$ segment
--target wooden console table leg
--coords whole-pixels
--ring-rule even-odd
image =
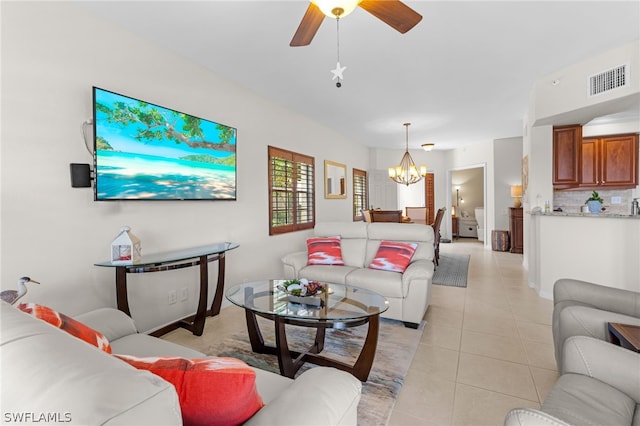
[[[117,304],[117,308],[129,316],[131,316],[130,310],[128,302],[127,281],[127,270],[126,266],[119,266],[115,268],[116,278],[116,288]]]
[[[220,253],[218,259],[218,274],[216,291],[214,297],[211,307],[211,316],[215,316],[219,314],[221,307],[224,292],[225,274],[225,253]]]
[[[193,324],[193,335],[200,336],[203,334],[206,316],[206,308],[208,296],[208,265],[207,256],[201,256],[199,264],[200,268],[200,291],[198,305]]]

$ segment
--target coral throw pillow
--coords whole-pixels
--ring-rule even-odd
[[[333,265],[344,266],[344,264],[341,253],[340,236],[334,237],[316,237],[307,239],[308,261],[307,265]]]
[[[379,247],[375,257],[368,268],[403,273],[409,264],[413,256],[418,245],[417,243],[407,243],[387,241],[382,241]]]
[[[110,344],[105,336],[101,333],[91,328],[76,320],[61,313],[55,311],[51,308],[33,303],[21,303],[18,307],[18,309],[29,314],[65,331],[70,334],[86,342],[95,346],[108,353],[113,353]]]
[[[220,357],[196,359],[188,359],[177,357],[152,357],[142,358],[125,355],[114,355],[139,369],[148,370],[173,384],[179,396],[184,425],[239,425],[245,422],[265,405],[257,391],[255,380],[255,371],[242,361],[234,358]]]

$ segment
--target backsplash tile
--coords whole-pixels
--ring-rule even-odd
[[[604,201],[603,206],[605,209],[605,213],[622,214],[630,214],[633,190],[630,189],[626,190],[598,190],[597,192]],[[561,191],[554,191],[553,208],[561,208],[565,212],[575,213],[580,211],[587,199],[591,196],[592,190],[565,190]],[[621,204],[611,204],[611,197],[621,197]]]

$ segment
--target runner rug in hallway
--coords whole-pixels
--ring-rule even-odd
[[[438,285],[461,287],[466,287],[470,255],[440,253],[439,265],[437,266],[432,279],[432,283]]]
[[[381,319],[380,323],[378,344],[374,361],[368,380],[363,384],[361,401],[358,407],[358,424],[362,426],[385,425],[388,421],[418,346],[424,327],[424,322],[416,329],[407,328],[399,321]],[[234,357],[243,360],[251,366],[279,374],[277,359],[275,355],[259,354],[252,352],[247,333],[246,324],[242,321],[235,330],[229,330],[226,335],[221,335],[214,330],[199,337],[193,348],[211,355]],[[340,330],[327,329],[323,354],[344,362],[352,364],[360,352],[367,330],[367,325]],[[313,340],[315,329],[287,325],[287,338],[290,349],[304,350]],[[260,328],[266,343],[273,345],[275,341],[273,322],[262,318],[258,318]],[[297,375],[314,366],[308,363],[301,367]],[[222,310],[220,315],[224,315],[226,311],[239,308],[230,307]],[[179,339],[176,343],[185,344],[185,340]],[[171,333],[164,337],[172,341]]]

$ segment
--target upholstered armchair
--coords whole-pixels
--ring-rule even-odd
[[[582,336],[572,336],[564,342],[563,373],[546,397],[540,409],[519,408],[511,410],[507,415],[504,422],[505,426],[550,425],[562,426],[575,425],[638,425],[640,418],[640,354],[598,339]]]
[[[562,372],[563,360],[563,344],[569,337],[578,335],[587,336],[606,341],[610,341],[608,330],[608,322],[614,322],[640,326],[640,293],[600,285],[583,281],[571,279],[559,279],[554,286],[554,307],[552,325],[556,359],[559,371]]]

